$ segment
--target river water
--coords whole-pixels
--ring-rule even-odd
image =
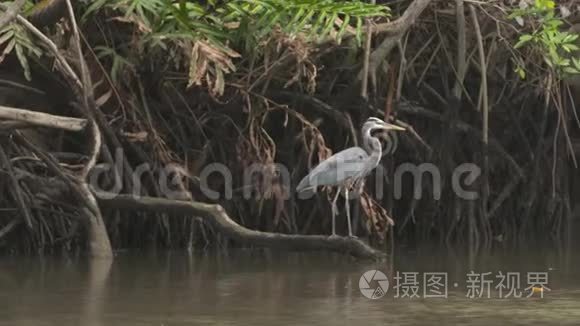
[[[443,250],[398,251],[389,264],[357,261],[349,257],[319,253],[293,253],[258,250],[233,250],[226,253],[189,253],[179,252],[149,253],[118,253],[113,263],[58,257],[4,257],[0,263],[0,325],[20,326],[65,325],[121,325],[126,326],[149,325],[161,326],[186,325],[438,325],[580,325],[580,255],[553,251],[542,252],[530,250],[526,253],[498,253],[469,258]],[[388,276],[389,284],[368,278],[368,290],[382,287],[385,291],[374,292],[378,298],[370,300],[359,289],[361,276],[368,270],[376,270]],[[506,284],[499,294],[500,271],[515,283],[519,274],[520,286]],[[529,282],[546,283],[548,290],[525,291]],[[520,289],[522,298],[514,298]],[[508,290],[514,291],[507,299]]]

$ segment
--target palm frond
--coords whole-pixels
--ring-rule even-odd
[[[306,34],[310,40],[324,39],[333,35],[337,42],[343,36],[348,26],[356,23],[357,34],[362,32],[361,18],[376,17],[388,17],[390,13],[389,8],[385,6],[369,4],[361,1],[305,0],[235,0],[227,3],[228,14],[224,19],[233,21],[246,20],[251,21],[252,28],[259,32],[255,35],[260,37],[270,32],[275,25],[280,25],[287,34],[294,35],[300,33]],[[340,17],[341,23],[336,24]]]
[[[31,74],[29,64],[29,57],[33,56],[39,58],[42,54],[42,50],[37,46],[35,44],[27,30],[17,23],[11,23],[0,31],[0,46],[4,46],[4,47],[0,56],[0,63],[4,60],[5,56],[13,52],[15,52],[20,64],[23,69],[23,72],[27,80],[31,80]]]
[[[239,57],[234,48],[244,49],[249,52],[264,50],[264,46],[273,35],[280,36],[287,41],[298,37],[306,43],[320,40],[333,39],[339,42],[348,30],[355,31],[360,45],[363,19],[370,17],[388,17],[390,13],[388,6],[370,4],[357,0],[236,0],[223,2],[211,1],[204,4],[189,1],[177,0],[97,0],[87,7],[86,11],[93,13],[106,7],[119,13],[118,20],[135,24],[140,32],[144,34],[139,38],[138,51],[157,50],[165,51],[174,62],[186,62],[189,69],[189,86],[198,85],[204,81],[215,95],[223,92],[224,76],[235,70],[233,59]],[[101,55],[107,55],[115,58],[114,52],[101,51]],[[116,60],[118,68],[122,67],[122,61]]]

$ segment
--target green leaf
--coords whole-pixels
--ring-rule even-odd
[[[349,26],[350,18],[349,14],[344,17],[343,23],[341,25],[337,34],[337,40],[339,45],[345,32],[347,27]]]
[[[302,19],[297,25],[296,32],[300,32],[304,27],[306,24],[312,17],[315,13],[315,11],[314,10],[310,10]]]
[[[573,63],[575,68],[580,70],[580,59],[574,58],[573,56],[572,61]]]
[[[576,74],[580,73],[580,69],[579,71],[577,68],[568,67],[564,67],[563,70],[565,72],[569,74]]]
[[[107,4],[108,0],[96,0],[91,2],[91,3],[81,18],[81,21],[86,21],[87,18],[91,15],[100,10]]]
[[[0,37],[0,44],[2,44],[9,40],[13,38],[15,33],[13,32],[15,31],[11,30],[5,33],[1,36]]]
[[[355,35],[358,46],[361,46],[362,44],[362,19],[359,17],[357,17],[356,20],[356,35]]]
[[[563,43],[562,48],[565,52],[570,53],[571,51],[571,50],[565,43],[564,45]]]
[[[4,48],[2,57],[4,57],[6,54],[11,53],[16,45],[16,41],[13,37],[8,43],[5,48]]]
[[[580,49],[578,46],[572,43],[568,44],[561,45],[567,52],[576,51]]]
[[[561,20],[557,19],[551,19],[546,23],[550,28],[555,30],[562,25],[563,25],[563,22]]]
[[[304,7],[300,7],[298,11],[294,14],[292,18],[287,25],[288,26],[283,26],[288,30],[293,31],[292,28],[292,26],[296,25],[299,19],[303,17],[306,11],[306,8]]]
[[[338,14],[336,13],[335,13],[328,19],[327,20],[326,25],[322,31],[321,36],[320,34],[319,39],[323,39],[325,37],[330,34],[331,30],[333,30],[336,18],[338,18]]]
[[[563,35],[565,35],[564,40],[564,42],[569,43],[570,43],[574,41],[578,38],[579,35],[578,34],[574,34],[566,33],[564,31]]]
[[[22,66],[24,75],[25,75],[25,77],[29,82],[31,79],[31,73],[27,58],[24,52],[25,52],[21,45],[16,44],[15,47],[15,51],[20,64]]]
[[[525,34],[525,35],[520,36],[519,40],[514,46],[515,49],[517,49],[524,45],[526,43],[533,39],[533,36],[529,34]]]
[[[521,67],[517,66],[519,67],[516,67],[515,71],[519,76],[522,80],[524,80],[526,76],[526,74],[525,70]]]
[[[323,24],[326,19],[327,14],[326,12],[322,12],[319,16],[314,24],[310,29],[310,36],[311,38],[314,34],[319,33],[320,29],[321,29]]]

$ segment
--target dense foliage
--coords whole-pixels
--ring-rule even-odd
[[[176,163],[181,169],[175,178],[183,189],[191,192],[194,200],[219,203],[242,224],[253,229],[285,233],[326,234],[329,229],[330,206],[324,195],[308,201],[298,201],[273,171],[267,180],[251,179],[252,199],[243,198],[243,171],[255,163],[292,166],[292,182],[299,180],[308,169],[337,150],[357,144],[358,127],[370,115],[395,119],[411,128],[402,137],[397,152],[381,166],[392,176],[398,163],[435,164],[441,172],[441,198],[434,198],[431,180],[424,181],[419,199],[407,180],[398,199],[390,188],[377,200],[372,177],[362,198],[355,229],[359,235],[369,234],[381,242],[394,221],[397,239],[414,243],[426,239],[449,243],[466,243],[476,248],[541,238],[562,239],[572,216],[574,141],[579,132],[574,103],[576,91],[565,79],[579,71],[578,37],[563,10],[573,11],[572,1],[535,0],[475,2],[431,1],[427,10],[410,26],[396,35],[376,31],[365,43],[369,27],[402,18],[411,1],[380,1],[375,6],[365,1],[268,0],[205,1],[123,0],[80,2],[76,10],[81,23],[84,53],[90,68],[103,129],[103,154],[98,163],[112,163],[118,150],[127,155],[121,179],[123,192],[163,197],[156,183],[162,166]],[[229,244],[200,221],[186,216],[171,219],[164,213],[105,211],[107,228],[115,247],[141,246],[145,243],[167,246]],[[60,244],[70,245],[80,238],[75,209],[54,201],[35,207],[32,229],[15,231],[7,239],[27,239],[13,247],[28,249]],[[36,80],[35,67],[51,67],[51,57],[37,45],[37,40],[17,21],[0,31],[3,59],[14,55],[28,77]],[[218,162],[233,171],[234,194],[231,200],[213,200],[200,192],[199,175],[204,166]],[[484,177],[472,186],[483,196],[470,201],[455,196],[450,181],[455,167],[465,162],[475,162],[484,168]],[[70,42],[71,26],[65,20],[44,30],[68,59],[76,56]],[[79,152],[81,137],[71,135],[55,152]],[[157,169],[139,176],[145,187],[137,187],[130,175],[145,163]],[[224,179],[210,178],[209,187],[224,193]],[[16,209],[0,220],[8,226],[20,212]],[[8,154],[21,155],[22,147],[10,144]],[[361,91],[368,74],[368,97]],[[114,184],[115,175],[103,181],[104,186]],[[465,10],[457,14],[455,3],[463,3]],[[6,195],[8,205],[14,206],[12,196]],[[59,95],[45,98],[46,106]]]

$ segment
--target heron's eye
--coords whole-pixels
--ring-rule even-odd
[[[363,156],[361,155],[358,156],[359,159],[363,159]]]

